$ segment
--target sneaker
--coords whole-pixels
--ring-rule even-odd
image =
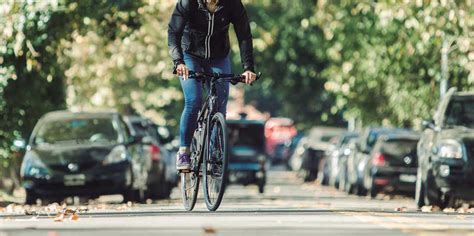
[[[178,151],[176,164],[177,170],[189,170],[190,168],[190,155],[187,153],[179,153]]]

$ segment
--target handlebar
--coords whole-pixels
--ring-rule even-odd
[[[238,83],[245,83],[245,78],[243,75],[237,74],[230,74],[218,73],[214,72],[214,73],[201,72],[189,71],[189,79],[195,79],[202,82],[206,81],[208,79],[212,79],[213,83],[214,82],[218,81],[216,80],[227,81],[234,85]],[[261,76],[261,72],[258,72],[257,76],[255,80],[255,81],[259,80]]]

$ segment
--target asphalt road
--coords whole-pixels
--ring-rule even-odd
[[[87,212],[79,213],[77,221],[66,218],[56,223],[53,216],[39,212],[34,215],[19,214],[11,211],[0,213],[0,236],[41,235],[49,236],[64,235],[205,235],[213,234],[218,235],[366,235],[474,235],[474,214],[467,214],[436,212],[417,212],[413,200],[407,197],[380,195],[374,200],[363,197],[350,196],[336,190],[313,183],[304,185],[292,172],[282,171],[272,171],[269,175],[269,182],[263,195],[258,194],[257,188],[253,186],[229,186],[219,210],[213,213],[207,211],[201,198],[195,210],[189,213],[182,210],[179,190],[175,189],[170,200],[159,201],[152,204],[133,205],[113,204],[114,197],[102,198],[98,201],[86,206],[71,206],[69,207],[88,208]]]

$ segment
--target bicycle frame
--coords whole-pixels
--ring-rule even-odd
[[[198,124],[197,130],[201,132],[199,143],[200,143],[200,147],[199,147],[201,155],[198,161],[199,165],[194,166],[193,172],[198,173],[201,169],[200,165],[203,162],[202,157],[203,152],[204,154],[205,142],[207,140],[204,140],[208,135],[210,124],[212,117],[217,109],[216,103],[217,99],[217,91],[216,84],[220,77],[213,77],[210,82],[210,91],[206,98],[204,103],[198,113],[197,126]],[[205,82],[203,82],[204,87]]]

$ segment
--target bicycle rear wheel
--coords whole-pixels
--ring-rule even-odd
[[[186,211],[192,211],[195,205],[199,189],[199,185],[200,179],[199,175],[200,169],[200,165],[202,158],[202,145],[200,140],[198,130],[194,134],[192,142],[190,149],[191,153],[191,170],[186,172],[182,171],[180,172],[181,180],[181,185],[183,204]]]
[[[228,155],[227,140],[227,129],[224,116],[220,113],[216,113],[211,120],[208,135],[206,139],[206,145],[203,166],[203,188],[204,196],[207,208],[211,211],[217,210],[222,200],[225,189],[227,174]]]

